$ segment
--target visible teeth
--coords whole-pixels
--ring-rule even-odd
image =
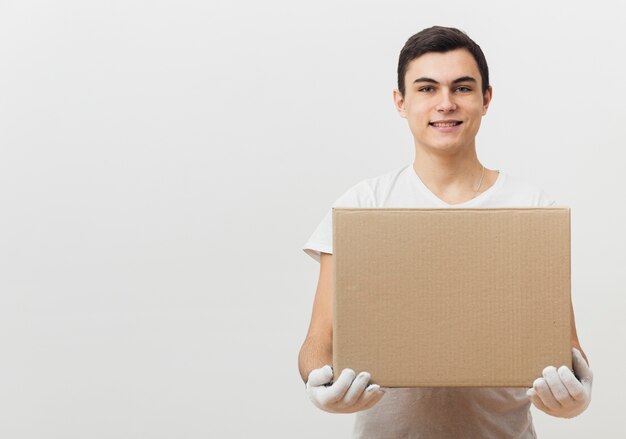
[[[449,123],[435,123],[431,124],[434,126],[441,127],[448,127],[455,126],[459,123],[455,122],[451,122]]]

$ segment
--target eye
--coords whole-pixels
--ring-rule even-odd
[[[424,92],[428,92],[434,90],[434,88],[430,86],[426,86],[419,88],[419,90],[417,91]]]
[[[471,88],[465,86],[461,86],[456,89],[457,90],[463,93],[466,93],[471,91]]]

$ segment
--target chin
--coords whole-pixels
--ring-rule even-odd
[[[443,153],[448,153],[453,154],[459,151],[461,148],[459,144],[455,142],[454,143],[450,142],[451,143],[442,143],[429,146],[431,150]]]

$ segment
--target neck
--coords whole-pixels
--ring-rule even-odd
[[[433,192],[438,195],[450,198],[462,198],[475,192],[480,182],[483,166],[478,159],[476,154],[475,145],[464,149],[454,154],[444,154],[430,151],[417,147],[413,167],[415,171],[424,184]]]

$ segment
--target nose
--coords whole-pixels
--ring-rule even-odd
[[[444,90],[441,95],[441,98],[436,108],[438,112],[446,113],[456,110],[456,105],[451,97],[450,93]]]

